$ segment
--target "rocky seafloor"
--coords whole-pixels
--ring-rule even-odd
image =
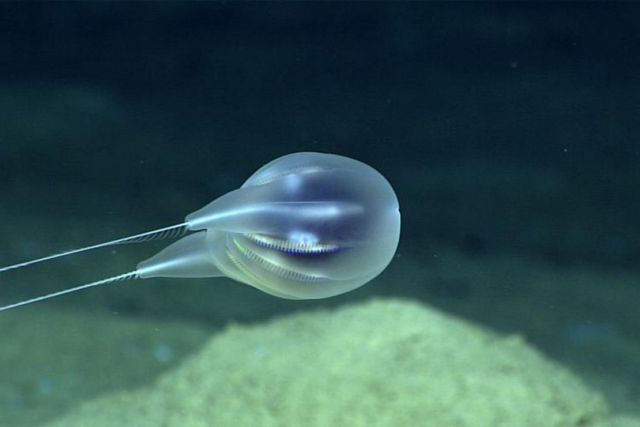
[[[109,316],[102,318],[44,310],[39,317],[18,315],[12,320],[2,319],[3,336],[12,335],[12,347],[3,346],[3,364],[13,361],[14,368],[2,387],[0,425],[30,425],[40,409],[40,422],[49,427],[98,426],[281,426],[304,425],[395,426],[399,425],[450,426],[581,426],[640,426],[640,419],[613,413],[603,396],[566,368],[539,353],[520,336],[498,334],[426,305],[403,299],[376,299],[329,310],[314,310],[285,316],[254,326],[231,325],[204,341],[205,332],[190,325]],[[48,354],[55,360],[68,360],[66,365],[53,367],[47,364]],[[166,371],[161,366],[174,357],[181,362]],[[67,409],[54,417],[51,405]],[[144,376],[157,376],[145,385]],[[8,401],[13,394],[13,412]],[[55,333],[57,339],[43,339]],[[46,380],[45,371],[54,376]],[[20,351],[30,351],[21,358]],[[37,412],[29,414],[31,405]]]

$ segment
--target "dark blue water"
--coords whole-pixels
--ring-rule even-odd
[[[403,296],[429,303],[499,331],[520,333],[546,354],[582,373],[593,385],[610,384],[612,405],[637,415],[640,404],[640,311],[636,308],[640,297],[640,145],[640,7],[633,3],[444,3],[7,3],[0,5],[0,185],[1,203],[0,265],[180,222],[186,214],[239,185],[256,169],[278,156],[299,151],[331,152],[355,158],[374,166],[391,181],[400,199],[403,227],[398,257],[381,280],[341,299],[301,303],[278,300],[227,284],[224,292],[198,280],[195,285],[105,289],[50,303],[73,310],[113,310],[134,316],[188,320],[218,327],[232,320],[256,322],[284,312],[362,300],[372,296]],[[25,277],[13,272],[0,287],[0,298],[6,303],[64,287],[122,272],[161,246],[146,249],[126,248],[115,254],[103,253],[51,267],[56,275],[52,285],[46,269],[25,273],[33,285],[19,287]]]

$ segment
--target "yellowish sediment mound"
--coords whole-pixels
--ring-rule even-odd
[[[571,373],[545,358],[516,336],[503,337],[419,304],[395,300],[378,300],[329,312],[314,312],[288,316],[263,325],[248,327],[233,326],[214,338],[198,353],[175,370],[168,372],[153,386],[133,392],[115,393],[80,406],[49,427],[95,426],[167,427],[242,426],[373,426],[540,427],[601,426],[607,415],[607,408],[600,396],[587,388]]]

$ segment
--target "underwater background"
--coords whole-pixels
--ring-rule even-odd
[[[240,185],[258,168],[281,155],[304,151],[335,153],[360,160],[379,170],[392,184],[400,201],[402,232],[396,258],[378,278],[356,291],[326,300],[296,301],[278,299],[226,279],[159,279],[119,283],[0,313],[0,426],[148,425],[153,426],[247,425],[602,426],[640,426],[640,55],[640,5],[631,3],[401,3],[54,2],[0,4],[0,266],[179,223],[189,213]],[[0,305],[123,273],[165,246],[166,241],[107,248],[0,275]]]

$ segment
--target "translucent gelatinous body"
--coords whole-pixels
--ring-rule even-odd
[[[199,276],[226,276],[279,297],[297,299],[322,298],[344,293],[364,284],[379,274],[390,262],[397,248],[400,230],[400,217],[398,201],[392,187],[382,175],[366,164],[338,155],[315,153],[296,153],[279,158],[262,167],[249,178],[241,188],[222,196],[186,218],[187,228],[201,232],[184,238],[190,243],[188,248],[182,248],[180,257],[170,248],[138,266],[141,277],[164,276],[194,276],[188,270],[200,272]],[[171,263],[182,256],[183,262]]]
[[[182,236],[188,231],[194,232],[173,243],[154,256],[140,263],[134,271],[6,305],[0,307],[1,312],[89,288],[127,280],[155,277],[211,277],[226,276],[278,297],[294,299],[312,299],[329,297],[350,291],[368,282],[384,270],[396,252],[400,232],[400,215],[398,201],[392,187],[382,175],[366,164],[338,155],[315,153],[296,153],[279,158],[260,168],[238,189],[225,194],[187,217],[183,223],[18,263],[0,268],[0,273],[18,269],[88,251],[116,245]]]

